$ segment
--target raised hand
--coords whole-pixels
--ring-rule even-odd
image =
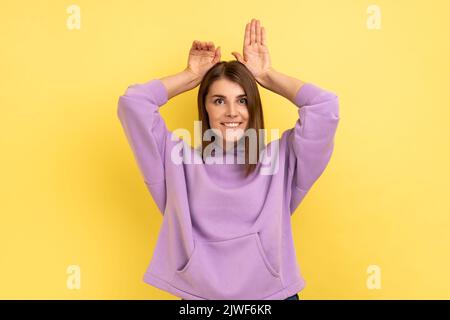
[[[188,65],[186,69],[192,73],[196,76],[201,80],[208,70],[221,60],[221,56],[220,45],[215,49],[214,42],[203,42],[194,40],[191,48],[189,52]]]
[[[269,52],[267,45],[265,28],[260,26],[260,21],[252,18],[251,22],[246,24],[243,51],[243,57],[237,52],[233,51],[232,54],[237,60],[245,65],[251,72],[258,82],[271,68],[271,62]]]

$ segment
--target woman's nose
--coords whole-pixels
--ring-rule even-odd
[[[238,115],[238,111],[236,106],[232,103],[227,106],[227,116],[236,116]]]

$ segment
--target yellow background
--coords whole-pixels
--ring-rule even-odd
[[[117,101],[128,85],[179,72],[186,66],[188,52],[193,40],[210,41],[222,47],[222,60],[234,60],[231,51],[241,51],[245,24],[255,16],[267,30],[267,40],[274,69],[337,93],[340,98],[340,122],[335,140],[335,150],[328,167],[310,191],[292,218],[298,258],[307,285],[300,295],[301,299],[450,299],[450,293],[450,173],[450,82],[449,1],[390,1],[341,0],[337,1],[136,1],[24,1],[2,0],[0,15],[1,194],[0,209],[0,298],[17,299],[180,299],[143,282],[142,277],[152,255],[162,218],[144,184],[116,114]],[[197,119],[197,88],[170,100],[160,111],[170,130],[186,126],[193,133],[193,121]],[[298,116],[296,107],[287,100],[260,87],[267,129],[279,128],[281,132],[293,126]],[[381,30],[368,30],[366,9],[373,3],[381,8]],[[66,10],[73,3],[81,8],[81,30],[69,30],[65,24],[70,15]],[[67,289],[67,267],[76,264],[81,267],[81,289]],[[369,290],[366,284],[370,264],[381,267],[381,289]]]

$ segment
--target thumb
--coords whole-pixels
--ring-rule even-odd
[[[236,52],[232,52],[232,54],[236,59],[237,60],[242,63],[244,63],[242,56],[241,57],[240,53]]]
[[[220,61],[221,57],[221,54],[220,47],[219,45],[216,49],[215,54],[213,61],[213,63],[216,63]]]

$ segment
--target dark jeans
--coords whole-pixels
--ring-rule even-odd
[[[294,295],[289,297],[283,300],[299,300],[299,298],[298,294],[296,294]],[[184,300],[186,299],[182,299],[180,300]]]
[[[283,300],[299,300],[299,298],[298,294],[296,294],[294,295],[289,297]]]

